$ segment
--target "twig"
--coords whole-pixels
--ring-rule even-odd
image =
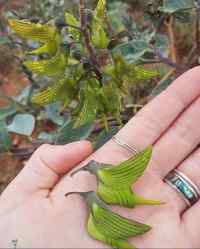
[[[153,59],[148,59],[140,58],[141,64],[158,64],[163,62],[161,60]]]
[[[160,60],[160,61],[173,68],[177,70],[177,71],[181,71],[181,72],[186,70],[187,68],[183,66],[181,66],[174,62],[169,58],[164,56],[158,49],[155,49],[155,53],[156,55]]]
[[[11,148],[10,152],[11,154],[12,155],[19,158],[28,159],[35,151],[40,145],[36,146],[31,147],[33,148]]]
[[[177,63],[177,54],[175,42],[175,37],[173,29],[173,26],[174,18],[172,14],[169,18],[169,19],[168,23],[167,20],[165,23],[168,30],[169,37],[170,41],[170,49],[172,60],[173,63]]]
[[[167,74],[165,74],[163,78],[158,82],[157,86],[158,86],[168,79],[169,78],[175,73],[175,69],[171,69]]]
[[[89,54],[89,57],[92,63],[94,69],[95,75],[96,73],[97,78],[101,84],[102,77],[102,75],[101,71],[100,66],[96,58],[96,54],[94,49],[91,44],[90,32],[88,28],[87,18],[85,10],[85,0],[80,0],[80,11],[81,25],[81,29],[83,34],[85,45]]]
[[[196,3],[196,45],[197,53],[200,54],[200,32],[199,34],[200,24],[199,20],[200,16],[200,1],[198,0]]]

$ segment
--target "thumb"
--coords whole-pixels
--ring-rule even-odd
[[[1,203],[11,203],[13,206],[22,202],[36,192],[42,190],[46,190],[47,196],[50,189],[52,189],[62,176],[62,175],[66,174],[69,170],[87,157],[92,153],[92,147],[90,142],[86,141],[81,141],[62,146],[58,145],[57,146],[49,145],[43,145],[35,152],[27,163],[25,167],[18,176],[14,179],[0,197]]]

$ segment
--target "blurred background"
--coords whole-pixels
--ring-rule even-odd
[[[109,129],[106,129],[98,117],[92,125],[75,128],[70,123],[70,113],[68,109],[63,110],[57,103],[41,108],[36,107],[29,101],[36,84],[42,83],[35,80],[33,75],[22,67],[20,60],[28,46],[13,34],[8,26],[8,18],[27,19],[33,22],[47,23],[52,20],[62,20],[65,11],[71,12],[78,17],[79,11],[79,0],[0,0],[0,193],[24,166],[25,162],[39,145],[46,142],[51,142],[55,136],[65,137],[61,142],[56,142],[61,144],[81,139],[91,139],[96,149],[107,141],[113,134],[142,108],[146,103],[164,90],[170,85],[175,78],[190,68],[199,64],[200,48],[199,20],[200,16],[200,1],[184,0],[144,0],[125,0],[121,1],[113,0],[107,0],[107,12],[114,31],[109,45],[120,52],[128,62],[137,65],[141,65],[147,70],[154,70],[159,73],[154,78],[132,86],[124,99],[121,111],[121,123],[117,122],[111,115],[108,117]],[[93,10],[98,2],[94,0],[87,0],[87,8]]]

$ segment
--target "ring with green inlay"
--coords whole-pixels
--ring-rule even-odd
[[[198,187],[185,175],[181,172],[177,170],[173,170],[164,178],[165,182],[173,188],[180,194],[187,204],[190,207],[196,203],[200,198],[200,191]]]

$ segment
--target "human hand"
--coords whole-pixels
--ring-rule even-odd
[[[135,192],[149,199],[158,199],[166,202],[165,206],[153,207],[140,207],[130,210],[113,206],[115,211],[129,218],[151,225],[152,229],[149,233],[131,240],[134,245],[140,248],[200,248],[200,240],[198,232],[200,228],[200,201],[186,211],[186,205],[183,199],[169,186],[162,180],[172,169],[177,168],[189,177],[200,187],[200,172],[198,166],[200,162],[200,151],[197,147],[200,141],[200,127],[199,123],[200,109],[200,86],[199,82],[200,68],[197,67],[184,74],[178,79],[164,92],[147,105],[118,133],[117,137],[141,151],[149,145],[153,144],[154,150],[151,162],[143,177],[138,181],[134,187]],[[31,159],[26,167],[4,192],[0,199],[0,232],[1,236],[0,247],[10,247],[12,240],[18,240],[18,247],[77,248],[100,248],[105,246],[100,243],[91,239],[87,234],[85,225],[88,211],[82,199],[77,196],[64,197],[65,193],[73,191],[84,191],[95,189],[96,181],[94,177],[85,172],[81,172],[72,178],[67,175],[61,179],[58,175],[66,173],[76,164],[91,153],[91,146],[86,142],[64,147],[42,146]],[[118,163],[131,156],[129,152],[112,141],[110,141],[86,160],[80,166],[92,159],[106,163]]]

